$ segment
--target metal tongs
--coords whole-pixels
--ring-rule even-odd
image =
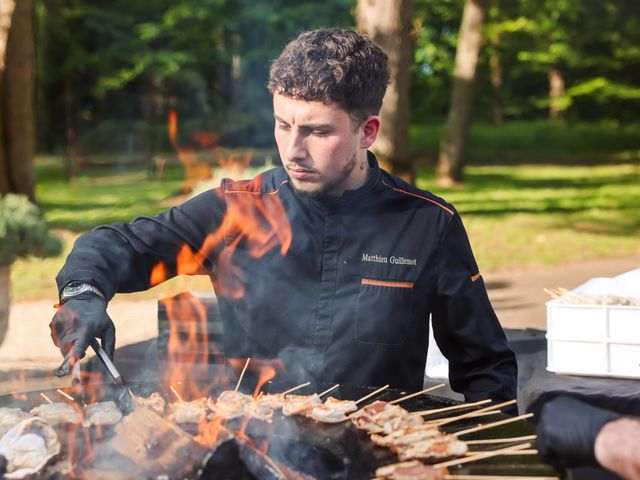
[[[102,363],[112,378],[115,385],[117,385],[119,390],[117,401],[117,405],[123,414],[130,413],[133,409],[133,395],[123,378],[108,355],[95,338],[93,338],[90,343],[91,346]]]

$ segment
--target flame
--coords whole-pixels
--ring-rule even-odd
[[[201,421],[198,428],[199,434],[193,439],[206,447],[212,447],[216,445],[219,434],[221,430],[222,419],[219,417],[215,417],[210,421],[208,421],[205,416]]]
[[[153,267],[151,272],[150,279],[150,285],[155,286],[165,281],[169,278],[169,272],[168,268],[164,262],[160,262]]]
[[[258,395],[263,385],[267,382],[274,378],[276,374],[276,369],[270,366],[268,366],[261,369],[257,383],[253,393],[253,397],[256,398]]]
[[[168,135],[170,139],[171,143],[174,148],[178,148],[177,135],[177,112],[173,109],[169,109],[168,130]]]
[[[177,113],[174,109],[170,109],[168,116],[168,134],[171,144],[174,149],[179,160],[184,168],[185,178],[182,188],[183,193],[188,193],[192,191],[198,181],[212,178],[212,164],[210,152],[216,148],[221,135],[219,132],[195,132],[192,136],[192,145],[188,147],[181,146],[178,137],[178,117]],[[196,150],[196,147],[205,151],[205,155],[202,159]]]
[[[207,327],[207,314],[205,306],[195,297],[189,294],[184,294],[180,296],[161,300],[165,307],[169,321],[169,337],[167,345],[169,364],[165,371],[163,382],[164,390],[168,391],[173,386],[182,398],[192,399],[206,396],[207,392],[202,390],[197,383],[197,377],[192,367],[207,365],[209,358],[209,341]]]

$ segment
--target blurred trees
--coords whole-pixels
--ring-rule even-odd
[[[24,193],[31,201],[35,200],[33,165],[34,144],[34,72],[35,52],[33,22],[33,5],[31,0],[2,0],[0,4],[0,195],[4,196],[9,193]]]
[[[301,30],[329,25],[356,27],[356,0],[330,0],[318,3],[303,3],[293,0],[35,0],[37,19],[37,112],[39,149],[46,151],[65,151],[80,164],[87,153],[108,152],[118,160],[149,158],[154,152],[171,149],[166,130],[169,107],[176,110],[180,118],[180,145],[191,145],[195,130],[220,132],[224,146],[272,147],[271,102],[265,87],[270,60]],[[491,0],[482,32],[483,42],[478,59],[473,118],[497,122],[552,117],[566,121],[635,121],[640,115],[640,4],[635,0],[604,0],[588,2],[578,0]],[[386,1],[386,5],[396,8],[401,42],[378,38],[392,56],[413,51],[409,68],[410,79],[397,78],[384,105],[397,117],[384,122],[393,131],[388,137],[405,138],[408,104],[413,122],[442,122],[447,115],[464,0],[413,0],[413,9],[406,0]],[[361,1],[360,14],[386,25],[397,16],[376,13],[383,0]],[[388,154],[407,167],[408,141],[395,142],[396,152]],[[410,22],[412,42],[406,42]],[[383,154],[384,132],[378,147]]]
[[[146,157],[159,149],[170,149],[166,128],[169,107],[174,108],[180,117],[180,144],[189,145],[193,140],[190,132],[199,130],[220,132],[227,145],[262,146],[272,144],[272,125],[271,100],[265,87],[270,63],[286,43],[302,30],[328,24],[351,25],[350,2],[346,0],[329,0],[316,5],[302,4],[293,0],[258,1],[242,0],[39,0],[39,140],[41,148],[52,151],[67,146],[69,157],[76,156],[80,164],[86,151],[117,152],[123,156],[144,152]]]

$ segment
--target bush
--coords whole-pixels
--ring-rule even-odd
[[[23,195],[8,194],[0,199],[0,266],[11,265],[17,258],[31,256],[46,257],[58,255],[62,250],[62,245],[59,239],[49,233],[49,229],[38,208]]]

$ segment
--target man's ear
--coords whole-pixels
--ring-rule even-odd
[[[365,120],[361,126],[362,135],[360,141],[360,149],[368,149],[375,141],[379,132],[381,123],[380,116],[372,115]]]

